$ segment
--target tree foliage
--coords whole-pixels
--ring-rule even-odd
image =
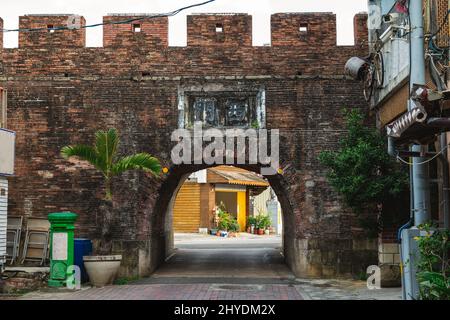
[[[419,289],[420,299],[425,300],[450,300],[450,267],[448,254],[450,251],[450,243],[449,239],[450,235],[450,230],[441,230],[428,224],[419,226],[419,229],[425,231],[425,235],[417,238],[420,255],[419,261],[417,267],[418,271],[417,276],[419,284]]]
[[[118,153],[118,148],[120,140],[116,129],[112,128],[107,131],[97,131],[95,135],[95,143],[93,146],[81,145],[66,146],[61,149],[61,154],[64,158],[77,157],[88,162],[101,172],[105,178],[106,200],[111,200],[111,189],[110,182],[113,177],[119,175],[124,172],[130,170],[143,170],[155,174],[159,174],[161,167],[159,161],[147,153],[140,153],[119,158]]]
[[[319,161],[328,169],[327,179],[333,188],[342,195],[345,202],[356,213],[360,213],[367,209],[373,209],[377,204],[381,204],[385,201],[396,197],[407,187],[408,177],[406,170],[400,168],[393,158],[388,155],[385,139],[376,129],[364,124],[364,115],[360,110],[344,110],[347,133],[339,140],[339,148],[335,151],[325,151],[320,154]]]

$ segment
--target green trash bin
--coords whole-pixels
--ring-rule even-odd
[[[48,215],[48,219],[51,225],[50,228],[50,277],[47,284],[51,287],[59,287],[66,286],[67,275],[67,267],[74,265],[74,223],[77,218],[77,214],[70,212],[61,212],[57,213],[52,213]]]

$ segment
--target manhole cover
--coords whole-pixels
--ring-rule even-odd
[[[216,290],[222,290],[241,291],[258,291],[263,289],[263,286],[261,285],[241,285],[235,284],[237,285],[229,284],[213,284],[211,287],[211,289]]]

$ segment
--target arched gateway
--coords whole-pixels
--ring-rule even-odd
[[[341,110],[345,107],[364,108],[360,85],[343,75],[343,67],[348,57],[365,54],[366,38],[365,14],[355,16],[355,46],[336,46],[336,15],[328,13],[273,14],[271,20],[272,46],[253,47],[251,37],[252,17],[245,14],[187,16],[188,39],[186,47],[169,47],[167,39],[168,18],[144,20],[137,29],[129,24],[104,25],[104,48],[85,48],[85,29],[49,32],[19,33],[19,49],[5,49],[0,44],[0,86],[8,90],[8,126],[17,132],[16,176],[10,182],[10,213],[27,216],[45,216],[51,212],[69,210],[78,213],[77,236],[96,238],[101,222],[97,216],[101,192],[101,177],[83,163],[69,164],[58,154],[62,145],[91,142],[94,131],[114,126],[119,130],[122,138],[121,152],[128,153],[146,151],[159,158],[170,171],[159,179],[131,171],[114,181],[115,214],[113,235],[114,251],[124,256],[121,273],[125,275],[148,275],[163,261],[171,243],[171,229],[167,219],[177,188],[189,173],[210,166],[202,162],[195,164],[174,164],[171,157],[173,131],[181,128],[190,129],[196,121],[221,129],[238,127],[279,130],[281,172],[267,177],[281,202],[284,215],[284,255],[289,266],[297,276],[334,276],[360,272],[364,266],[377,262],[376,246],[355,225],[353,215],[344,208],[325,180],[324,171],[317,158],[321,150],[334,149],[342,130],[343,121]],[[58,26],[67,22],[68,16],[30,15],[20,17],[20,28]],[[129,18],[122,15],[105,17],[105,22]],[[260,165],[242,165],[245,169],[260,172]]]

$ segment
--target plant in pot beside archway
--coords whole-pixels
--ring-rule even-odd
[[[266,233],[267,235],[266,229],[267,231],[271,224],[271,220],[270,217],[266,214],[259,214],[256,218],[256,222],[257,234],[259,235],[263,235]]]
[[[113,283],[118,273],[122,257],[121,255],[112,255],[111,227],[112,227],[114,209],[111,188],[111,181],[113,177],[129,170],[143,170],[157,176],[162,169],[158,160],[147,153],[140,153],[123,157],[118,157],[118,148],[120,140],[116,129],[110,129],[107,131],[97,131],[95,135],[95,142],[93,146],[81,145],[66,146],[62,148],[61,155],[66,159],[75,157],[88,162],[101,172],[104,178],[105,195],[99,208],[102,218],[101,235],[98,250],[98,255],[83,257],[85,267],[91,283],[95,286],[104,286]]]
[[[237,237],[237,235],[240,229],[240,226],[238,222],[235,218],[231,218],[231,220],[228,226],[229,236],[232,237]]]
[[[254,232],[255,227],[256,223],[256,218],[252,216],[249,216],[248,219],[247,233],[253,234]]]
[[[267,214],[261,216],[261,226],[264,231],[265,236],[270,234],[270,229],[269,229],[272,223],[271,222],[270,216]]]

